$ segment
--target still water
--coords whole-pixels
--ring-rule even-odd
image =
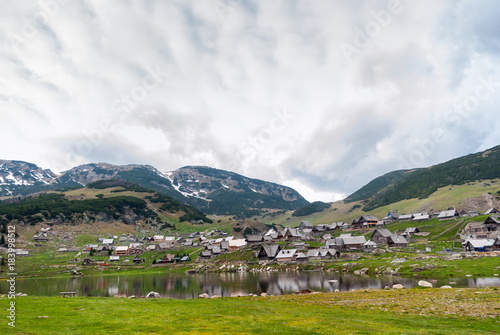
[[[197,298],[199,294],[204,293],[226,297],[231,296],[266,293],[270,295],[278,295],[291,293],[305,289],[310,289],[315,291],[330,292],[335,290],[344,291],[355,289],[379,289],[396,284],[402,284],[408,288],[416,286],[419,279],[394,276],[374,277],[367,277],[345,274],[316,271],[309,272],[231,273],[217,273],[186,275],[182,274],[154,274],[111,276],[100,276],[65,278],[31,279],[17,278],[16,285],[17,292],[40,296],[54,296],[66,291],[74,291],[79,296],[98,296],[125,297],[132,296],[141,297],[152,291],[158,292],[163,297],[182,299]],[[500,277],[490,278],[448,278],[435,280],[427,279],[433,283],[434,287],[449,285],[453,287],[471,287],[500,286]],[[5,295],[8,291],[7,281],[0,281],[0,292]]]

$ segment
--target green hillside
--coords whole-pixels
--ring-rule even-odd
[[[144,188],[124,180],[106,180],[93,183],[85,187],[54,191],[50,193],[23,198],[10,199],[0,203],[0,223],[3,225],[12,220],[22,221],[28,224],[35,225],[40,222],[73,223],[89,223],[97,221],[109,222],[114,220],[128,224],[132,224],[138,221],[152,222],[164,228],[173,226],[164,218],[174,215],[176,222],[207,223],[213,222],[197,209],[165,195]]]
[[[395,171],[375,179],[359,190],[355,192],[346,198],[346,202],[364,200],[364,206],[363,210],[368,211],[406,199],[423,199],[428,197],[439,188],[451,185],[461,185],[479,180],[500,178],[500,145],[488,150],[481,152],[454,159],[447,162],[423,169]]]

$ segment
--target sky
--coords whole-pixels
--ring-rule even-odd
[[[494,0],[351,1],[343,0],[151,0],[147,1],[5,0],[0,11],[0,134],[3,139],[0,149],[0,159],[24,160],[59,173],[87,162],[105,162],[115,164],[150,164],[165,173],[187,165],[205,165],[293,187],[310,201],[335,201],[343,198],[382,174],[395,170],[429,166],[500,144],[500,125],[498,109],[500,104],[500,5]]]

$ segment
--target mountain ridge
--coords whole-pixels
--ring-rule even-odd
[[[369,211],[379,207],[403,200],[415,198],[424,199],[433,193],[438,189],[450,185],[461,185],[466,183],[484,179],[491,179],[500,178],[500,145],[483,151],[459,157],[428,167],[409,170],[398,170],[387,173],[374,179],[364,186],[344,199],[345,202],[363,201],[365,206],[362,210]]]
[[[0,197],[24,196],[40,192],[61,188],[83,186],[103,180],[118,179],[125,180],[155,191],[195,207],[209,214],[233,215],[245,218],[269,209],[294,210],[309,203],[299,193],[292,188],[274,183],[248,177],[232,172],[204,166],[186,166],[173,171],[163,173],[150,165],[129,164],[125,165],[116,165],[102,162],[85,164],[74,167],[57,175],[48,169],[44,170],[32,163],[17,161],[0,160]]]

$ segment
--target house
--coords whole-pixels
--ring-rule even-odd
[[[157,242],[163,242],[164,240],[164,235],[154,235],[153,238],[154,241]]]
[[[390,223],[398,220],[398,219],[400,215],[399,213],[393,211],[389,211],[386,217],[383,218],[383,221],[386,223]]]
[[[280,250],[275,259],[278,261],[276,262],[292,262],[296,260],[297,254],[297,250],[295,249],[282,249],[284,250]]]
[[[14,249],[14,252],[16,256],[25,256],[29,255],[29,251],[24,249]]]
[[[398,221],[411,221],[414,217],[414,215],[412,214],[404,214],[399,216]]]
[[[351,236],[353,237],[349,237],[343,238],[344,250],[349,251],[361,251],[363,250],[363,246],[366,242],[366,238],[363,236]]]
[[[265,238],[261,235],[255,234],[250,234],[246,236],[246,239],[249,244],[252,243],[259,243],[263,241],[264,239]]]
[[[363,247],[364,251],[368,251],[369,252],[375,250],[377,247],[377,243],[371,240],[370,240],[365,243],[364,243]]]
[[[339,253],[334,249],[311,249],[307,251],[306,256],[307,256],[309,260],[313,260],[330,259],[336,257],[338,257]]]
[[[128,256],[129,254],[129,246],[117,246],[115,250],[115,254],[119,256]]]
[[[371,236],[370,239],[372,241],[379,244],[387,244],[388,238],[390,236],[394,234],[387,229],[381,228],[377,228],[379,229],[375,229],[375,230]]]
[[[82,265],[93,265],[95,262],[91,259],[87,257],[83,260]]]
[[[480,252],[493,251],[494,245],[496,241],[497,240],[489,239],[470,239],[462,243],[466,251],[473,251]]]
[[[114,243],[114,239],[102,239],[102,242],[100,242],[104,245],[113,245]]]
[[[171,254],[166,254],[163,258],[159,260],[159,263],[174,263],[174,261],[175,255]]]
[[[191,259],[189,255],[185,255],[181,257],[179,261],[180,262],[186,262],[191,261]]]
[[[82,251],[82,252],[87,253],[88,253],[93,250],[94,251],[96,251],[99,247],[99,245],[97,244],[87,244],[89,245],[85,245]]]
[[[364,215],[355,220],[357,222],[352,224],[355,226],[377,226],[375,225],[379,222],[378,218],[372,215]]]
[[[431,219],[430,215],[427,213],[416,213],[418,214],[414,214],[413,220],[414,222],[418,222],[427,221]]]
[[[301,240],[301,235],[296,228],[285,228],[285,229],[283,232],[283,236],[285,240],[292,241],[297,241]]]
[[[408,246],[408,242],[407,241],[403,236],[394,234],[394,235],[389,236],[387,243],[388,247],[406,247]]]
[[[143,251],[143,245],[140,243],[131,243],[129,246],[129,253],[132,254],[141,254]]]
[[[120,256],[115,256],[117,255],[113,256],[113,255],[109,257],[109,261],[112,262],[118,261],[120,260]]]
[[[459,214],[456,209],[450,209],[448,210],[439,212],[438,219],[441,220],[449,220],[454,219],[459,217]]]
[[[208,259],[212,257],[212,253],[211,250],[205,250],[200,253],[200,257],[203,259]]]
[[[418,233],[421,231],[417,228],[419,227],[408,227],[407,229],[406,227],[405,233],[411,235],[416,234],[414,233]]]
[[[489,216],[484,222],[483,224],[485,229],[487,232],[491,232],[500,231],[500,221],[499,217]]]
[[[490,208],[489,210],[485,212],[485,215],[488,215],[500,213],[496,208]]]
[[[229,244],[228,248],[231,252],[231,250],[237,250],[247,245],[247,241],[244,239],[233,239],[229,241],[228,240]]]
[[[306,254],[302,253],[304,252],[301,252],[297,253],[297,254],[295,258],[296,261],[302,263],[307,262],[309,259]]]
[[[141,264],[142,262],[142,260],[139,255],[136,255],[133,260],[133,263],[136,264]]]
[[[34,241],[39,242],[44,242],[48,241],[48,236],[47,232],[37,232],[33,237]]]
[[[300,229],[313,229],[314,227],[315,226],[310,223],[312,222],[306,221],[301,221],[301,222],[298,227]]]
[[[274,259],[281,249],[281,246],[278,244],[263,244],[260,249],[256,257],[260,260],[270,260]]]
[[[146,251],[152,251],[159,250],[159,246],[155,244],[153,245],[149,245],[146,247]]]
[[[170,249],[171,245],[168,243],[161,242],[163,243],[159,243],[157,246],[157,249],[162,250]]]

